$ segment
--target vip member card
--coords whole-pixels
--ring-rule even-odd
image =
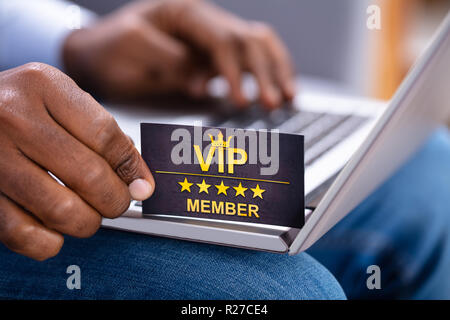
[[[304,141],[302,135],[286,134],[270,130],[252,130],[221,128],[145,123],[141,123],[141,143],[142,155],[153,174],[157,187],[151,198],[143,202],[143,214],[159,214],[266,224],[300,228],[304,223]]]

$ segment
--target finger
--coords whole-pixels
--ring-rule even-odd
[[[215,68],[226,80],[230,89],[230,97],[233,102],[239,106],[246,106],[248,102],[241,89],[241,81],[242,67],[236,49],[235,43],[228,36],[224,36],[225,32],[224,25],[234,25],[241,24],[240,20],[227,13],[210,3],[202,2],[200,6],[196,6],[196,1],[175,1],[172,5],[170,17],[159,16],[158,10],[152,10],[152,5],[148,2],[142,2],[142,11],[160,28],[168,33],[175,33],[197,47],[207,52],[211,59]],[[172,20],[170,27],[163,21]],[[157,17],[154,16],[155,12]]]
[[[263,51],[258,43],[254,41],[250,41],[246,46],[246,56],[247,62],[249,69],[255,77],[259,87],[260,93],[260,98],[262,103],[267,107],[271,109],[275,108],[280,106],[281,100],[281,95],[279,90],[274,84],[274,79],[272,78],[271,65],[270,61]]]
[[[241,74],[242,72],[239,59],[237,55],[231,45],[227,44],[228,45],[223,45],[219,48],[216,49],[213,55],[213,60],[220,74],[225,77],[229,85],[230,89],[230,96],[233,102],[240,106],[244,106],[248,104],[248,102],[244,95],[242,91],[241,82]]]
[[[134,88],[134,91],[138,90],[144,96],[150,93],[166,93],[174,90],[185,91],[189,88],[188,69],[194,63],[186,45],[172,36],[162,32],[146,21],[141,21],[135,31],[137,38],[134,44],[134,60],[145,69],[145,76],[140,82],[138,86]]]
[[[64,240],[63,236],[57,232],[44,226],[9,199],[0,193],[0,240],[6,247],[15,252],[40,261],[53,257],[59,252],[63,244]]]
[[[22,153],[47,170],[51,172],[67,186],[105,217],[116,217],[123,213],[128,208],[130,201],[130,194],[127,186],[112,169],[106,161],[98,154],[84,145],[61,127],[50,117],[44,117],[35,123],[31,123],[27,129],[29,134],[15,137],[16,141],[20,141],[20,149]],[[131,144],[130,140],[125,135],[127,143]]]
[[[55,82],[62,87],[76,87],[73,91],[53,89],[52,95],[48,89],[45,99],[46,108],[53,119],[73,136],[104,159],[123,182],[128,186],[131,197],[136,200],[145,200],[153,193],[155,184],[153,177],[144,161],[129,139],[121,130],[112,116],[88,94],[77,87],[69,77],[64,77]],[[101,183],[102,179],[94,173],[90,174],[95,183]],[[94,157],[88,156],[77,160],[88,161]],[[74,151],[69,149],[64,151],[74,155]],[[102,166],[94,164],[94,169]],[[106,185],[107,180],[102,183]],[[76,144],[71,141],[71,145]],[[80,162],[84,164],[90,162]],[[101,169],[98,173],[103,173]]]
[[[264,43],[267,49],[267,53],[271,61],[272,66],[273,70],[277,83],[280,87],[285,99],[292,100],[295,94],[295,86],[294,73],[292,61],[287,49],[283,43],[277,35],[270,29],[263,27],[264,39],[265,39]]]
[[[77,237],[88,237],[93,235],[97,231],[100,226],[101,220],[101,216],[78,196],[74,192],[60,184],[47,173],[31,161],[20,154],[17,154],[7,160],[0,160],[1,170],[0,191],[10,199],[22,207],[36,216],[47,228],[66,234]]]
[[[187,47],[183,43],[153,27],[151,24],[144,24],[140,32],[142,40],[143,47],[141,51],[146,60],[149,62],[149,66],[152,67],[155,61],[164,62],[164,65],[173,72],[185,66],[189,58]]]
[[[166,93],[175,90],[183,91],[189,83],[187,76],[187,69],[192,63],[189,59],[188,50],[186,46],[180,41],[160,31],[148,23],[140,31],[143,48],[139,50],[143,56],[141,61],[147,70],[145,78],[141,81],[140,88],[144,95],[151,93]]]
[[[200,98],[208,96],[208,82],[212,79],[213,75],[211,71],[207,71],[200,70],[193,73],[188,77],[184,88],[187,93],[188,94],[195,98]]]

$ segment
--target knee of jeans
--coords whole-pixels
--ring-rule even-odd
[[[115,298],[158,299],[344,299],[345,295],[340,285],[331,273],[315,259],[304,253],[294,256],[241,249],[183,241],[122,233],[109,230],[101,230],[93,239],[84,241],[67,241],[71,250],[70,255],[85,255],[86,265],[92,258],[96,265],[95,270],[103,270],[101,274],[97,273],[85,275],[85,279],[95,279],[95,283],[85,282],[85,287],[91,288],[97,296]],[[97,249],[92,252],[86,250],[86,246],[92,247],[95,240]]]
[[[288,291],[292,299],[328,299],[339,300],[346,299],[345,293],[333,274],[324,266],[315,259],[306,253],[302,253],[298,255],[289,257],[285,256],[286,260],[292,260],[283,268],[279,268],[280,271],[275,278],[275,279],[281,283],[290,283],[290,290]]]
[[[345,299],[345,295],[340,285],[331,273],[314,259],[305,253],[291,257],[283,255],[228,248],[197,245],[183,245],[186,255],[186,248],[191,251],[195,259],[177,259],[177,266],[183,265],[183,269],[190,271],[175,274],[169,281],[164,283],[163,294],[166,298],[187,299]]]

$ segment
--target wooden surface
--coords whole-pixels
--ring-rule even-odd
[[[409,11],[411,6],[415,0],[378,0],[377,2],[381,9],[381,30],[377,31],[373,37],[375,43],[374,66],[372,92],[373,96],[380,99],[390,99],[393,94],[402,80],[409,66],[409,61],[406,61],[406,57],[405,53],[407,36],[407,30]]]

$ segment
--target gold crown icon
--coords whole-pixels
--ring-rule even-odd
[[[233,136],[229,136],[227,141],[224,141],[223,138],[223,134],[220,132],[219,131],[218,138],[215,142],[213,137],[210,133],[209,135],[211,140],[211,144],[213,147],[224,148],[228,148],[229,146],[229,144]]]

